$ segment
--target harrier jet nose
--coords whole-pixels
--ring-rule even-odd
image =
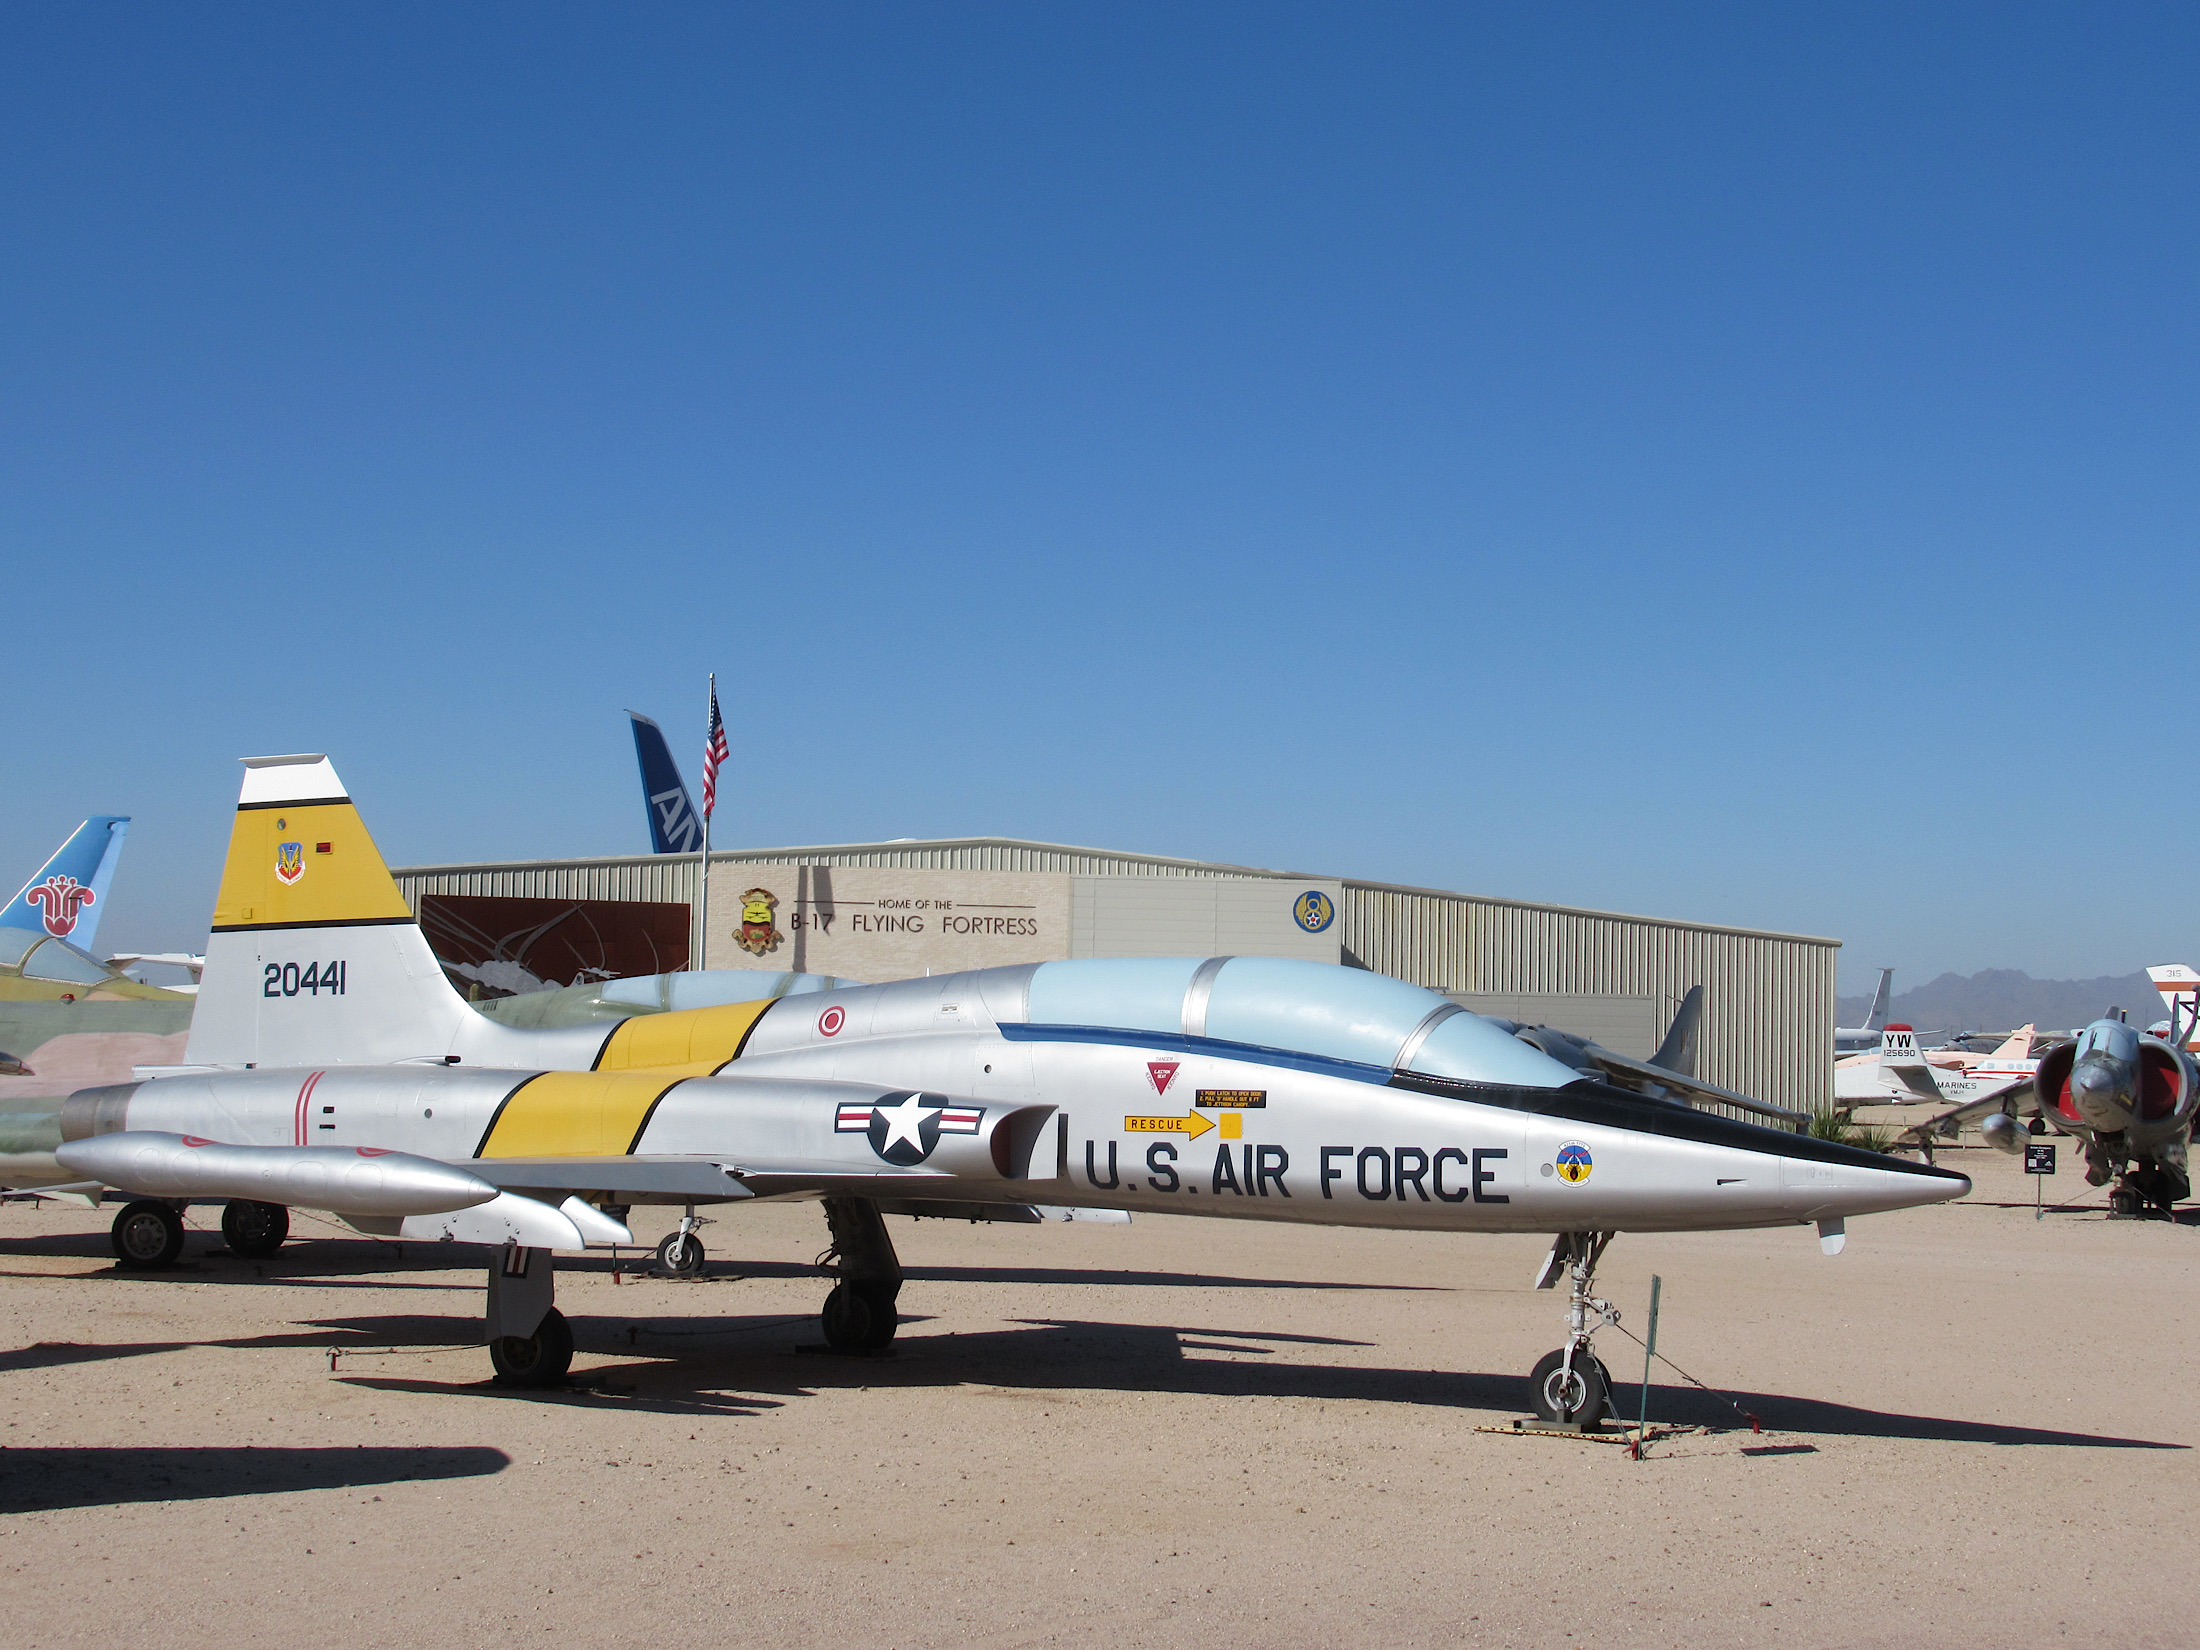
[[[2134,1116],[2135,1073],[2129,1064],[2101,1054],[2092,1054],[2077,1062],[2068,1084],[2072,1101],[2084,1121],[2098,1130],[2113,1132],[2128,1128]]]

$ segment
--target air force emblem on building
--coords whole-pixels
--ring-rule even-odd
[[[1326,893],[1318,889],[1304,891],[1293,904],[1293,917],[1298,926],[1308,933],[1320,933],[1331,927],[1335,914],[1334,903]]]
[[[983,1107],[956,1105],[945,1096],[917,1093],[890,1095],[875,1103],[843,1103],[836,1114],[836,1134],[865,1133],[875,1154],[887,1163],[906,1168],[924,1162],[936,1147],[941,1134],[977,1135],[983,1118]]]
[[[775,927],[775,913],[779,898],[767,888],[754,887],[741,894],[741,920],[734,935],[737,945],[754,955],[761,956],[777,948],[785,936]]]
[[[275,869],[277,877],[284,885],[293,885],[303,876],[302,842],[283,842],[278,844],[278,856]]]

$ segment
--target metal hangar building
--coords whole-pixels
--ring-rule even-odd
[[[1367,968],[1439,991],[1478,1011],[1569,1030],[1638,1057],[1653,1051],[1689,988],[1706,987],[1696,1075],[1778,1106],[1805,1111],[1830,1100],[1836,940],[1571,908],[1361,880],[1002,838],[962,838],[711,852],[708,913],[699,908],[700,856],[667,854],[400,868],[396,880],[446,962],[520,965],[550,983],[678,970],[689,965],[827,974],[869,982],[1025,962],[1127,955],[1283,955]]]

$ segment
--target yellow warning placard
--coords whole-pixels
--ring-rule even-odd
[[[1124,1120],[1124,1132],[1134,1134],[1180,1134],[1195,1139],[1214,1128],[1215,1124],[1209,1119],[1194,1114],[1182,1116],[1127,1116]]]

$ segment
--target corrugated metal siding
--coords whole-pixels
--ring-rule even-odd
[[[1706,1005],[1699,1041],[1698,1075],[1772,1104],[1807,1111],[1831,1098],[1835,941],[1346,880],[1340,918],[1348,960],[1439,991],[1647,995],[1668,1019],[1690,986],[1705,985]],[[1051,844],[980,838],[712,852],[713,865],[805,865],[1040,872],[1076,875],[1334,881],[1329,877]],[[599,859],[404,868],[394,874],[415,911],[422,893],[695,901],[698,856],[641,855]]]

